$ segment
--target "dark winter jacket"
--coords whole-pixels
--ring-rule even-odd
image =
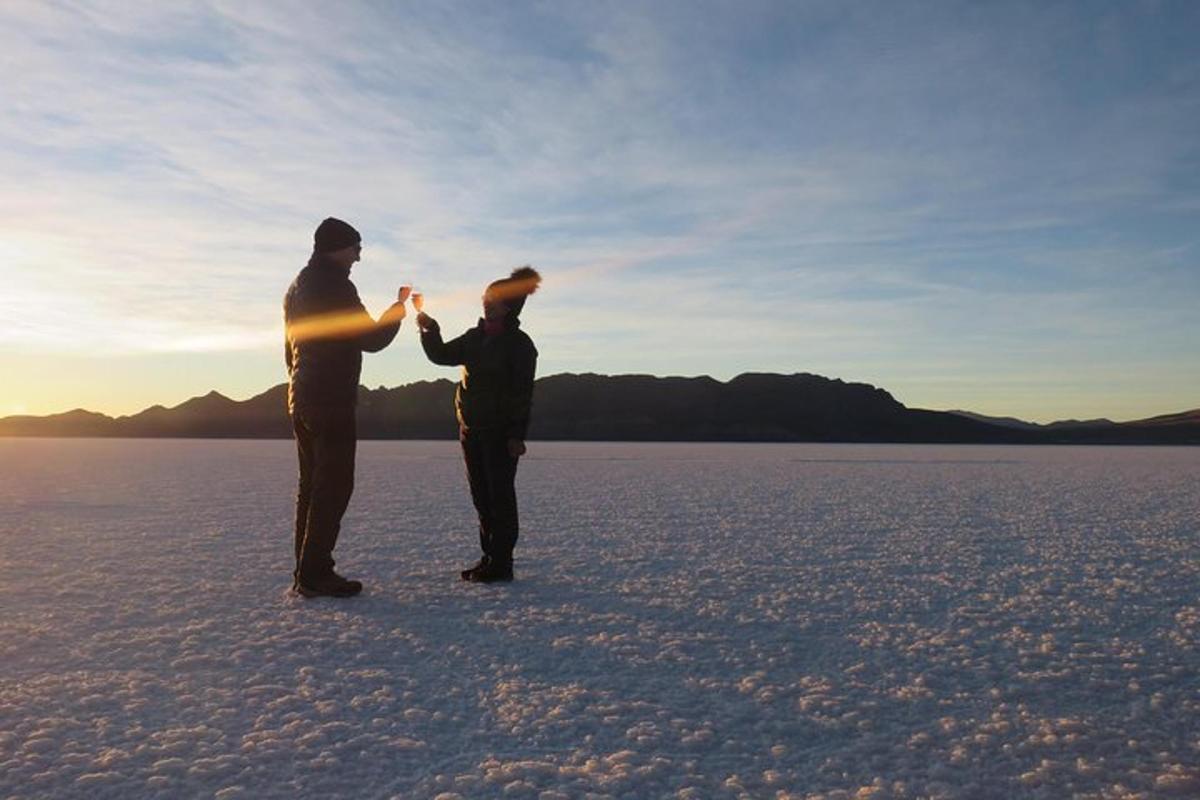
[[[318,255],[313,256],[289,287],[284,300],[284,311],[286,327],[285,358],[289,374],[289,411],[294,413],[297,408],[328,407],[352,407],[356,404],[363,351],[376,352],[386,347],[395,338],[404,314],[403,304],[393,304],[377,323],[366,311],[346,270]]]
[[[524,440],[529,424],[537,355],[537,351],[530,337],[519,329],[519,319],[512,317],[505,320],[505,330],[491,337],[486,337],[482,318],[475,328],[448,342],[444,342],[437,327],[422,333],[421,342],[427,356],[434,363],[447,366],[462,365],[462,377],[456,391],[455,404],[459,424],[464,429],[503,430],[507,438]]]

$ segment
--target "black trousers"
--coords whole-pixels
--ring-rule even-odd
[[[307,582],[318,580],[332,571],[334,564],[332,553],[338,538],[341,522],[353,491],[357,433],[355,408],[351,407],[296,408],[292,418],[299,459],[299,486],[296,505],[295,534],[295,578]]]
[[[503,431],[477,430],[460,431],[460,437],[472,499],[478,515],[480,547],[488,560],[503,564],[510,564],[519,533],[518,513],[515,486],[515,479],[519,458],[509,455],[507,447],[507,437]]]

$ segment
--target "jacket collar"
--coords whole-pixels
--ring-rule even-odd
[[[313,252],[310,257],[307,266],[313,268],[332,272],[336,274],[345,276],[349,274],[349,270],[342,267],[334,262],[325,254],[317,252]]]
[[[520,328],[520,321],[519,317],[510,316],[505,317],[503,332],[509,332]],[[484,331],[486,321],[484,317],[480,317],[477,322],[477,328]]]

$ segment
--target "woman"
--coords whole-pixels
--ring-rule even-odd
[[[456,390],[455,405],[471,494],[479,519],[479,534],[482,556],[476,564],[460,573],[463,580],[485,583],[513,580],[513,552],[519,533],[515,478],[519,458],[527,451],[524,442],[529,423],[537,353],[531,338],[521,330],[519,317],[527,297],[536,291],[541,280],[537,271],[526,265],[513,271],[509,277],[492,282],[483,295],[483,316],[475,327],[449,342],[443,342],[438,322],[423,312],[415,297],[422,345],[427,356],[435,365],[462,366],[462,378]]]

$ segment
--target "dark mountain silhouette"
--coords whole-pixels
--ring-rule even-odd
[[[1200,423],[1200,409],[1193,410],[1172,414],[1162,415],[1138,421],[1130,424],[1134,424],[1140,426],[1158,426],[1162,425],[1167,426],[1185,424],[1195,424]]]
[[[107,432],[111,429],[113,419],[104,415],[79,409],[43,417],[20,415],[0,419],[0,435],[15,436],[59,436],[66,437],[115,435]]]
[[[990,416],[964,410],[955,409],[948,412],[962,417],[997,426],[1021,430],[1040,430],[1041,425],[1012,417],[1002,417]]]
[[[1103,418],[1088,420],[1062,420],[1045,424],[1029,422],[1012,417],[995,417],[962,410],[951,410],[950,413],[995,425],[1024,430],[1039,430],[1043,431],[1076,427],[1103,427],[1119,425],[1113,421]],[[1181,415],[1169,415],[1173,417],[1183,416]]]
[[[757,441],[1130,444],[1200,444],[1200,409],[1125,423],[1067,421],[1045,425],[963,412],[942,412],[907,408],[881,388],[808,374],[743,374],[725,383],[709,377],[688,378],[633,375],[560,374],[537,380],[531,439],[550,440],[683,441]],[[81,410],[44,417],[17,416],[0,419],[0,436],[290,438],[291,428],[286,412],[286,385],[279,385],[247,400],[235,401],[214,391],[171,408],[155,406],[133,415],[114,418]],[[439,379],[392,388],[360,389],[359,432],[364,439],[445,439],[457,436],[452,407],[454,383]]]
[[[712,378],[665,378],[637,376],[566,375],[551,376],[538,382],[535,394],[536,411],[531,438],[590,440],[843,441],[1007,441],[1015,438],[1011,432],[942,413],[908,410],[885,391],[872,386],[810,375],[743,374],[724,384]]]

